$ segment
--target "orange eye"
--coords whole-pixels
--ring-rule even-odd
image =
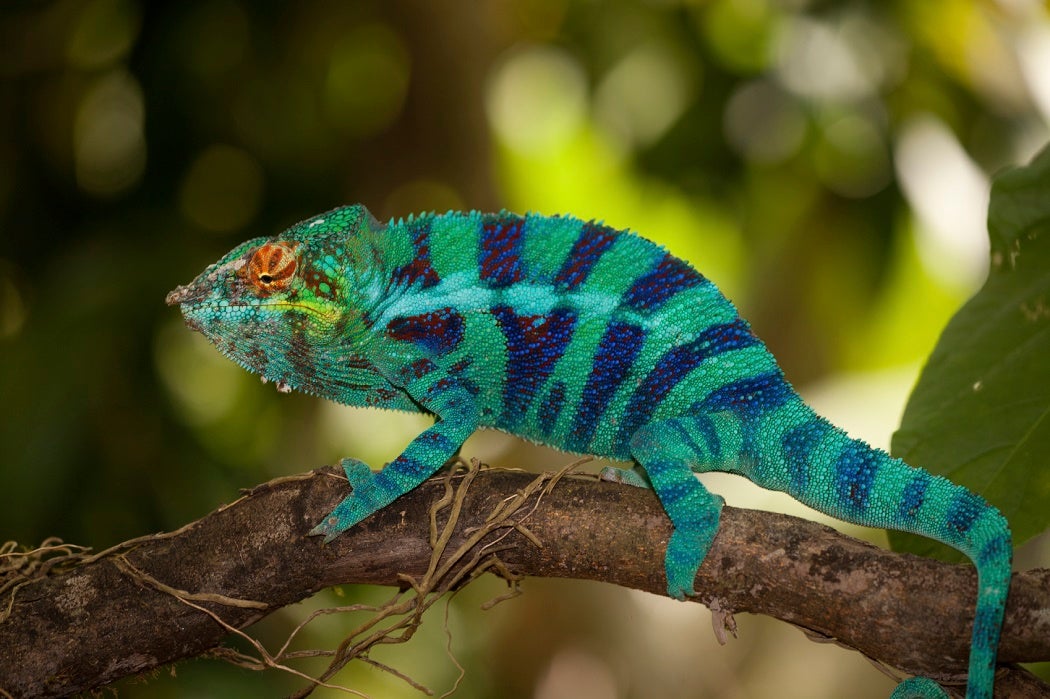
[[[248,263],[247,273],[250,282],[259,289],[265,291],[274,291],[286,288],[294,276],[297,268],[297,262],[293,249],[283,244],[277,243],[268,243],[258,248]]]

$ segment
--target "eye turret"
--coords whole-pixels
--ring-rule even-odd
[[[293,246],[282,243],[266,243],[257,249],[251,258],[246,268],[247,279],[256,289],[262,292],[269,293],[287,288],[295,275],[298,265]]]

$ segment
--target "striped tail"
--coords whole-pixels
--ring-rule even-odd
[[[759,484],[785,491],[811,507],[837,518],[867,526],[912,532],[941,542],[963,552],[977,567],[978,589],[969,663],[967,699],[991,699],[997,651],[1011,574],[1012,541],[1008,523],[1001,513],[981,497],[939,476],[929,474],[849,436],[820,417],[798,400],[760,430],[760,438],[767,445],[760,453],[783,455],[756,467]],[[892,696],[940,696],[927,688],[934,683],[907,681]]]

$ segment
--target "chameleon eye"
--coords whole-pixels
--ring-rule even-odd
[[[277,243],[267,243],[256,250],[249,262],[247,268],[247,275],[250,282],[261,291],[270,292],[286,288],[294,276],[297,268],[297,262],[293,249],[285,244]]]

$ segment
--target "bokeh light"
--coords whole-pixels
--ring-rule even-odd
[[[260,165],[248,152],[226,145],[210,145],[194,159],[183,178],[179,194],[180,209],[187,219],[207,230],[216,231],[227,231],[239,229],[252,220],[257,213],[264,193],[264,180]]]
[[[81,101],[74,125],[74,157],[77,182],[84,191],[91,194],[109,196],[119,193],[135,185],[143,174],[146,163],[146,142],[144,136],[144,107],[141,91],[136,81],[130,74],[118,70],[99,78],[89,89]]]

